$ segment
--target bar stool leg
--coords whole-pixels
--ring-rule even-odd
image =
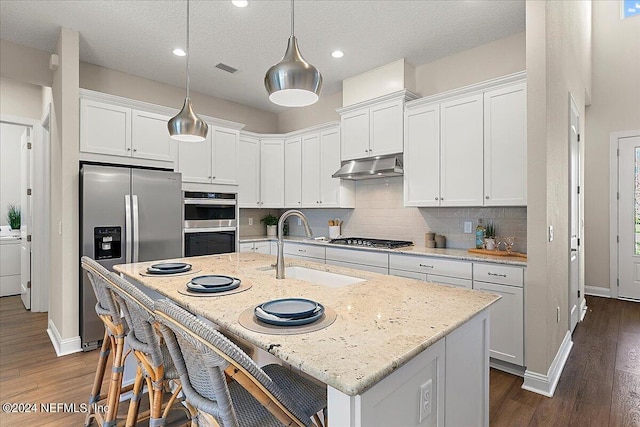
[[[126,427],[132,427],[136,425],[139,411],[141,396],[144,383],[144,375],[141,367],[138,365],[134,383],[133,387],[132,396],[130,402],[126,423]]]
[[[124,368],[124,359],[123,355],[124,347],[124,335],[122,330],[119,334],[112,338],[115,342],[115,351],[112,368],[111,379],[108,397],[108,410],[102,427],[108,427],[115,426],[122,384],[122,380]]]

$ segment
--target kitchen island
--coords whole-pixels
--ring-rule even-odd
[[[152,277],[140,275],[154,262],[120,265],[114,268],[128,279],[164,295],[193,313],[208,319],[220,327],[223,332],[239,337],[276,357],[285,363],[327,385],[330,427],[365,426],[488,425],[489,320],[488,307],[500,298],[492,294],[439,285],[408,279],[296,260],[286,264],[358,278],[365,281],[338,288],[296,279],[275,280],[274,256],[251,253],[234,253],[181,259],[193,265],[194,274],[169,277]],[[238,323],[241,312],[267,301],[287,297],[302,297],[317,301],[336,312],[337,320],[326,328],[311,333],[292,335],[270,335],[250,331]],[[233,295],[198,297],[181,294],[191,277],[204,274],[221,274],[240,278],[250,289]]]

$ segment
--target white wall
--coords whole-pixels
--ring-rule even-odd
[[[80,66],[80,87],[83,88],[174,108],[178,111],[182,106],[185,94],[184,88],[177,87],[110,69],[82,62]],[[277,132],[277,117],[274,113],[247,106],[223,99],[205,95],[191,91],[190,96],[196,111],[201,114],[246,124],[245,130],[264,133]]]
[[[7,210],[8,204],[13,204],[20,207],[21,197],[21,164],[20,160],[21,156],[21,136],[26,128],[22,126],[5,123],[0,123],[0,225],[7,225]]]
[[[568,330],[569,198],[569,151],[568,146],[569,124],[569,93],[573,94],[581,117],[584,118],[585,93],[589,91],[589,71],[584,58],[590,45],[591,7],[590,2],[526,2],[526,36],[528,151],[528,198],[527,229],[528,243],[527,278],[525,286],[525,362],[528,372],[546,375]],[[554,226],[554,242],[547,241],[548,225]],[[583,133],[584,123],[582,119],[580,132]],[[559,320],[555,312],[560,307]]]
[[[609,156],[611,132],[640,129],[640,17],[636,17],[620,20],[619,2],[605,1],[593,1],[593,49],[592,104],[586,109],[585,160],[585,240],[586,262],[585,281],[587,286],[610,288],[609,277],[609,251],[616,248],[610,248],[609,220],[610,180]]]
[[[25,118],[40,120],[42,109],[42,87],[3,77],[0,77],[0,114],[10,115]]]

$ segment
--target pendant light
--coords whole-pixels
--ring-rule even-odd
[[[205,140],[208,132],[208,125],[194,112],[189,94],[190,77],[189,74],[190,53],[189,46],[189,34],[190,30],[189,25],[189,0],[187,0],[187,21],[186,54],[186,96],[183,107],[179,113],[168,121],[168,128],[171,138],[185,142],[200,142]]]
[[[288,40],[287,49],[281,61],[270,68],[265,75],[265,86],[271,100],[274,104],[290,107],[300,107],[313,104],[318,100],[322,85],[322,77],[320,72],[312,65],[306,62],[300,53],[294,31],[294,1],[291,0],[291,35]]]

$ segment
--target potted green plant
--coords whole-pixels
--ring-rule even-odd
[[[266,226],[267,232],[267,236],[276,236],[277,234],[277,226],[279,219],[279,218],[271,214],[267,215],[261,219],[261,222],[265,224]]]
[[[494,250],[496,249],[495,240],[495,227],[493,223],[493,221],[486,226],[485,237],[485,248],[488,250]]]
[[[7,220],[12,230],[19,230],[21,226],[21,212],[19,207],[13,204],[8,204]]]

